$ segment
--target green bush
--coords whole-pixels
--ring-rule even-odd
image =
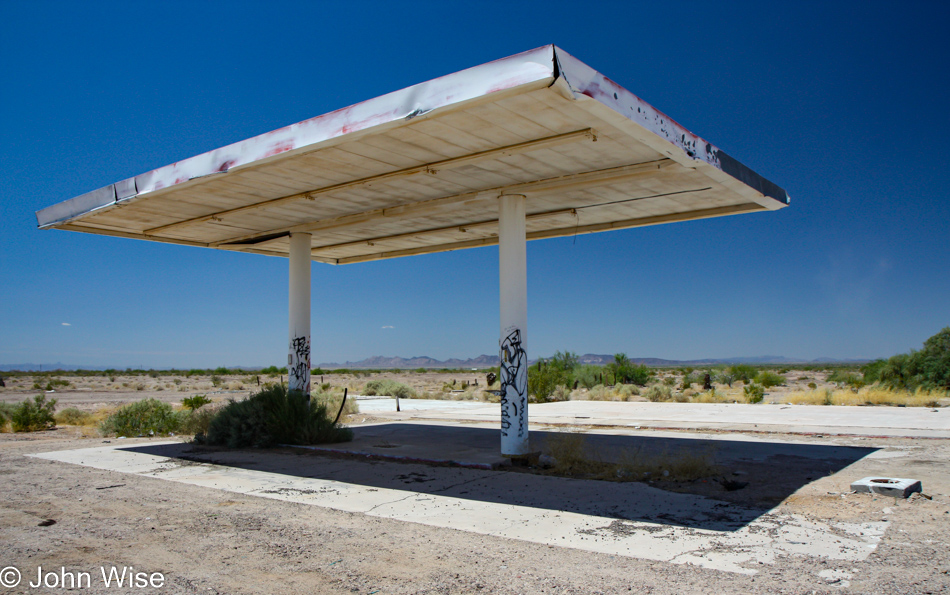
[[[764,387],[753,383],[744,386],[744,391],[746,399],[749,403],[760,403],[764,400],[765,389]]]
[[[192,411],[196,411],[205,405],[209,404],[213,401],[204,395],[195,395],[193,396],[182,399],[182,406]]]
[[[727,370],[735,379],[747,383],[751,382],[757,374],[757,371],[755,367],[747,364],[737,364],[729,367]]]
[[[93,417],[92,413],[73,407],[69,407],[58,412],[54,415],[56,423],[75,426],[86,425]]]
[[[946,327],[925,342],[922,350],[893,356],[883,363],[873,362],[867,366],[872,374],[876,372],[881,384],[889,388],[897,390],[903,389],[913,391],[919,388],[927,390],[950,390],[950,327]]]
[[[785,384],[785,378],[773,372],[764,370],[754,377],[754,381],[766,388],[770,388],[776,386],[780,386]]]
[[[830,374],[827,379],[828,382],[841,383],[846,384],[854,388],[861,388],[866,385],[865,380],[862,375],[852,371],[841,369],[837,369]]]
[[[416,391],[407,385],[390,379],[379,379],[373,380],[366,383],[362,390],[362,395],[373,396],[389,396],[409,399],[418,397]]]
[[[601,377],[602,371],[599,366],[591,365],[579,365],[573,369],[573,381],[577,382],[579,386],[587,389],[591,389],[595,386],[601,383]],[[573,382],[570,384],[573,386]]]
[[[148,435],[167,435],[171,433],[180,431],[181,420],[169,404],[150,398],[123,406],[103,421],[99,430],[106,435],[125,436],[130,437]]]
[[[288,391],[283,385],[271,385],[242,401],[233,401],[217,412],[211,421],[204,441],[208,444],[226,446],[231,448],[254,447],[271,447],[280,444],[312,444],[342,442],[352,440],[352,430],[335,425],[325,406],[316,399],[308,401],[304,395],[297,391]]]
[[[36,395],[33,400],[27,399],[18,405],[11,413],[11,424],[14,432],[30,432],[49,429],[55,425],[54,413],[57,400],[53,399],[47,402],[44,395]]]
[[[722,384],[726,384],[731,388],[733,384],[736,380],[736,376],[728,370],[723,370],[716,375],[716,381]]]

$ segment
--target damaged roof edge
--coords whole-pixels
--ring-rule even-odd
[[[576,98],[586,97],[597,101],[662,139],[672,144],[691,159],[704,161],[760,193],[785,205],[791,202],[785,190],[688,130],[629,91],[555,45],[554,50],[555,70],[568,86]]]
[[[346,135],[384,125],[407,121],[430,112],[457,105],[494,93],[536,83],[550,84],[554,79],[554,45],[548,45],[434,79],[213,150],[61,202],[36,212],[38,227],[42,229],[53,227],[100,209],[108,208],[135,197],[202,177],[221,173],[293,151],[313,149],[320,143]]]

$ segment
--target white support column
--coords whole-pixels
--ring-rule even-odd
[[[500,296],[500,342],[501,422],[501,455],[516,456],[529,454],[528,428],[528,398],[527,383],[528,361],[526,350],[527,299],[525,197],[521,195],[502,195],[499,199],[499,252]]]
[[[311,233],[291,233],[290,238],[289,271],[289,339],[288,376],[289,390],[303,392],[310,399],[310,378],[311,314]]]

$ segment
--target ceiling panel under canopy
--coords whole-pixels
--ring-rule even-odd
[[[527,239],[539,239],[782,208],[790,202],[786,192],[557,47],[547,46],[421,84],[243,141],[116,183],[37,212],[38,226],[92,233],[287,257],[290,232],[312,233],[312,259],[335,265],[497,244],[499,195],[525,195]]]

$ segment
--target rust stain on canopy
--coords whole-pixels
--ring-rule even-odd
[[[504,194],[525,195],[528,240],[783,208],[790,202],[785,191],[690,132],[636,96],[555,46],[546,46],[414,86],[237,143],[102,188],[36,212],[39,227],[60,229],[287,257],[290,232],[311,232],[313,260],[343,264],[497,244],[497,197]]]

